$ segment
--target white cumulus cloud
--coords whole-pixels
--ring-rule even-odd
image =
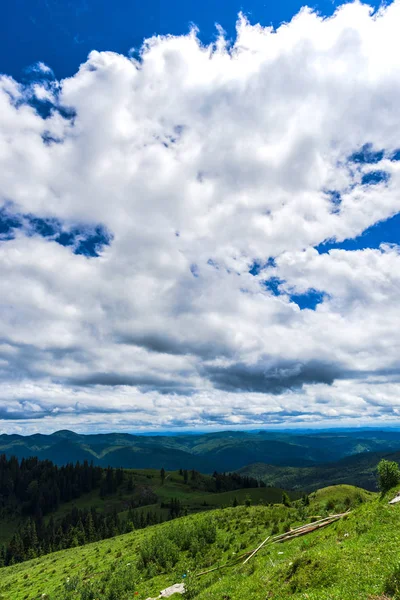
[[[330,239],[343,241],[400,212],[400,161],[391,160],[398,149],[400,90],[400,0],[376,13],[359,2],[344,5],[329,19],[305,9],[276,30],[238,18],[236,39],[230,46],[221,33],[214,46],[202,46],[194,29],[185,36],[146,39],[139,60],[109,52],[92,52],[73,77],[59,81],[46,79],[25,86],[4,75],[0,79],[0,416],[4,431],[52,430],[67,426],[79,430],[278,425],[282,423],[355,422],[389,422],[398,415],[400,250],[395,244],[352,251],[337,249],[321,255],[315,247]],[[292,297],[319,290],[322,300],[315,309],[301,310]],[[375,155],[369,162],[353,157],[367,148]],[[90,251],[78,251],[90,232],[93,240]],[[50,68],[40,63],[38,69],[49,76]],[[273,278],[276,283],[275,293],[265,282]]]

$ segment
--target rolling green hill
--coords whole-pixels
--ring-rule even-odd
[[[184,582],[186,587],[185,599],[208,600],[286,600],[384,600],[400,598],[400,572],[398,554],[400,539],[400,505],[389,506],[387,499],[347,485],[319,490],[306,508],[300,500],[291,507],[280,505],[227,508],[190,516],[93,544],[60,552],[0,570],[0,600],[96,600],[124,600],[156,598],[161,590],[173,584]],[[311,520],[316,508],[322,516],[344,510],[348,506],[352,510],[346,517],[322,529],[280,544],[267,544],[244,566],[244,558],[268,536],[284,531]],[[202,576],[197,576],[200,572],[215,569]]]
[[[373,500],[377,494],[351,485],[337,485],[319,489],[309,495],[310,508],[310,512],[324,513],[326,511],[331,511],[335,509],[335,507],[342,506],[347,509],[352,506]]]
[[[114,492],[103,495],[100,486],[58,506],[46,515],[44,520],[46,524],[53,518],[56,529],[62,519],[68,516],[75,510],[87,510],[94,509],[102,514],[109,515],[117,513],[121,521],[121,526],[124,531],[124,522],[138,515],[146,518],[150,512],[152,519],[165,520],[171,517],[171,501],[179,501],[179,514],[188,514],[207,511],[217,507],[230,506],[234,503],[242,504],[249,501],[253,504],[264,504],[281,502],[283,490],[277,487],[249,487],[220,492],[216,492],[216,482],[214,477],[196,472],[194,480],[189,472],[186,483],[184,472],[175,471],[165,472],[165,481],[161,481],[160,470],[148,469],[144,470],[125,470],[122,484]],[[29,517],[11,504],[12,511],[3,509],[3,515],[0,511],[0,545],[9,542],[14,533],[20,530]],[[292,499],[298,498],[299,494],[295,492],[288,492]]]
[[[281,501],[284,490],[278,487],[252,488],[239,489],[220,493],[205,491],[205,487],[208,481],[213,479],[209,476],[199,474],[199,481],[185,484],[181,475],[177,471],[171,472],[167,471],[165,483],[161,485],[160,471],[148,469],[144,470],[127,471],[132,475],[137,486],[146,486],[158,499],[157,503],[142,506],[139,510],[161,510],[161,503],[166,503],[175,497],[181,501],[183,509],[189,513],[209,510],[214,507],[229,507],[235,498],[242,505],[248,496],[253,504],[270,503],[276,503]],[[102,498],[95,492],[84,496],[61,506],[57,513],[59,515],[75,506],[79,508],[94,506],[101,510],[111,511],[115,509],[119,512],[125,511],[130,500],[136,496],[123,488],[120,492]],[[298,499],[301,494],[294,492],[287,492],[292,499]]]
[[[206,473],[236,470],[253,463],[265,463],[276,466],[313,467],[318,464],[333,462],[364,452],[392,452],[400,449],[400,431],[358,430],[295,433],[266,431],[254,432],[225,431],[215,433],[165,436],[159,435],[133,435],[122,433],[83,435],[68,431],[60,431],[50,435],[35,434],[30,436],[10,435],[0,435],[0,454],[13,455],[19,458],[36,456],[40,459],[49,459],[59,465],[86,460],[97,465],[140,469],[144,468],[191,469]]]

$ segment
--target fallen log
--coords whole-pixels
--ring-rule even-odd
[[[281,538],[287,537],[287,536],[298,532],[302,530],[307,529],[321,523],[327,522],[329,523],[339,519],[350,513],[350,511],[346,511],[345,513],[341,513],[333,515],[329,515],[329,516],[319,520],[320,521],[315,521],[311,523],[307,523],[291,530],[278,535],[271,538],[271,543],[272,543]]]
[[[289,540],[302,536],[317,530],[339,520],[339,518],[336,518],[329,521],[315,525],[310,526],[309,528],[305,528],[299,531],[291,533],[288,535],[279,539],[273,541],[270,543],[282,543]]]
[[[243,565],[247,563],[265,544],[271,537],[272,536],[268,536],[245,560],[243,563]]]

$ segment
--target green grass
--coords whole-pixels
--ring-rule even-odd
[[[126,596],[122,593],[115,600],[135,599],[140,600],[157,596],[161,589],[178,582],[186,575],[187,589],[186,597],[198,600],[285,600],[371,600],[386,592],[397,598],[393,591],[400,583],[397,569],[400,561],[400,505],[390,506],[378,496],[350,486],[337,486],[318,491],[305,508],[299,500],[290,508],[281,505],[226,508],[187,517],[79,548],[59,552],[0,570],[0,600],[38,600],[46,593],[51,600],[82,599],[75,591],[67,595],[64,589],[67,579],[73,582],[78,578],[86,591],[101,581],[108,581],[109,588],[125,578],[134,587]],[[193,576],[200,570],[227,564],[245,552],[255,548],[272,531],[281,532],[307,521],[317,506],[322,515],[344,510],[350,499],[352,511],[346,518],[321,530],[283,544],[267,545],[246,565],[226,567],[199,578]],[[216,536],[211,543],[200,543],[196,537],[198,528],[211,526],[212,522],[216,528]],[[143,563],[143,556],[150,557],[148,565]],[[182,540],[188,538],[186,547]]]
[[[370,500],[376,497],[378,493],[371,492],[351,485],[343,484],[344,485],[331,486],[320,489],[309,495],[310,502],[310,506],[313,507],[314,511],[321,512],[325,509],[329,510],[335,506],[341,504],[346,509],[352,505]]]
[[[220,507],[227,507],[231,506],[235,498],[239,504],[244,504],[247,498],[249,498],[252,504],[273,503],[280,503],[282,500],[282,490],[278,488],[258,488],[254,489],[250,488],[216,494],[199,495],[196,500],[200,505],[206,501],[209,506]],[[300,494],[291,494],[293,499],[298,498]]]
[[[242,568],[214,582],[196,596],[200,600],[215,600],[223,594],[233,600],[243,597],[258,599],[265,598],[303,600],[364,600],[380,597],[386,591],[387,583],[399,564],[400,520],[400,508],[390,507],[387,504],[377,501],[362,505],[344,520],[325,529],[292,541],[267,548],[248,568]]]

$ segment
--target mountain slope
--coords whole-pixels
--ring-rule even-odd
[[[272,531],[282,531],[308,520],[302,506],[288,508],[281,505],[270,507],[240,507],[214,511],[206,516],[195,515],[80,548],[60,552],[0,570],[0,600],[29,600],[42,597],[48,600],[80,600],[100,597],[104,600],[141,600],[158,595],[159,591],[173,584],[185,581],[188,597],[197,600],[263,600],[271,598],[275,600],[359,600],[393,598],[400,587],[400,571],[398,567],[398,548],[400,541],[400,505],[389,506],[386,499],[375,498],[365,503],[360,499],[346,518],[323,529],[282,544],[267,545],[246,565],[236,558],[257,547]],[[334,488],[318,492],[325,502],[331,500],[333,512],[343,508],[344,496],[350,489]],[[198,578],[194,574],[220,565],[219,569]],[[352,488],[354,499],[363,492]]]

